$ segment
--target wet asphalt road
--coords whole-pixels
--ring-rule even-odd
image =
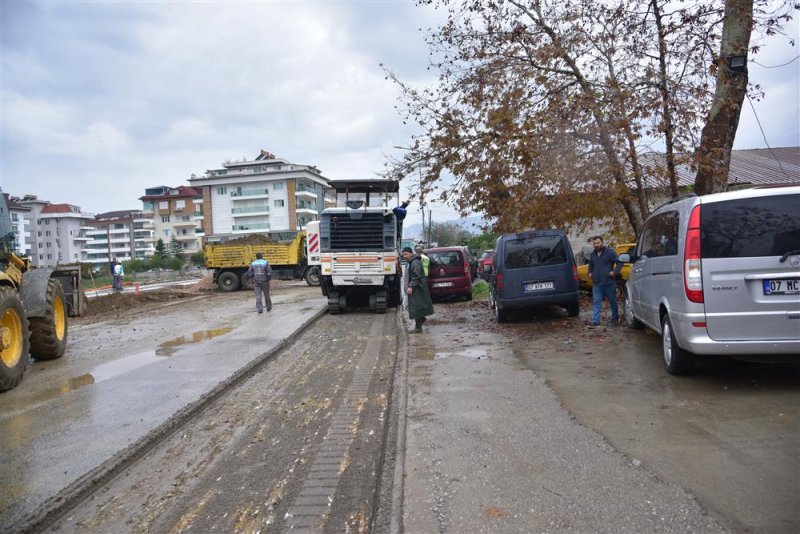
[[[396,314],[325,316],[288,351],[284,351],[146,455],[52,527],[52,532],[279,532],[287,530],[325,532],[366,532],[372,523],[378,479],[381,474],[383,444],[396,346]]]
[[[318,531],[365,531],[372,521],[376,533],[400,527],[409,532],[799,532],[800,382],[797,367],[757,365],[719,359],[705,361],[693,377],[671,377],[660,367],[657,335],[620,328],[589,330],[556,308],[497,326],[485,301],[438,303],[424,334],[408,336],[397,330],[392,314],[349,313],[325,317],[302,336],[293,352],[272,359],[255,376],[205,410],[202,416],[158,446],[55,525],[58,532],[249,531],[282,531],[319,517]],[[224,340],[232,335],[246,346],[264,337],[216,330],[258,324],[248,295],[215,296],[214,305],[197,308],[194,317],[208,328],[179,341],[174,335],[185,322],[180,313],[142,317],[124,349],[136,354],[157,348],[187,358],[189,347],[205,347],[201,353],[228,358]],[[48,404],[35,405],[22,427],[7,424],[17,413],[0,397],[0,418],[5,450],[31,450],[22,458],[25,476],[55,474],[61,460],[26,444],[24,435],[47,434],[47,425],[30,426],[30,417],[41,417]],[[26,377],[39,392],[11,393],[69,406],[95,386],[61,381],[61,394],[46,386],[49,371],[77,377],[87,374],[100,355],[90,352],[52,363]],[[92,338],[100,351],[118,336],[115,329],[99,324],[78,333],[76,345]],[[3,504],[21,480],[7,458],[0,465]],[[306,288],[291,297],[294,309],[309,314],[318,289]],[[392,430],[398,417],[406,440],[382,449],[382,429]],[[129,370],[114,367],[118,387],[149,365]],[[400,364],[393,393],[390,385],[395,357],[408,365],[407,380]],[[121,425],[102,439],[126,440],[127,426]],[[386,510],[393,492],[399,491],[402,509]],[[233,310],[232,321],[223,320],[220,306]],[[400,390],[408,403],[390,404]],[[299,513],[321,508],[330,497],[322,515]],[[393,474],[395,452],[403,470]]]

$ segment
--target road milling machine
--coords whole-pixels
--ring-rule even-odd
[[[328,312],[336,314],[348,308],[369,308],[378,313],[385,313],[387,308],[397,306],[401,299],[400,290],[402,272],[400,266],[398,251],[401,228],[393,210],[398,204],[399,182],[392,180],[342,180],[329,183],[336,193],[336,205],[323,210],[318,221],[306,225],[309,265],[319,269],[321,291],[328,299]]]

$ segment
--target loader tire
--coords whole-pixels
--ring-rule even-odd
[[[28,323],[21,300],[17,291],[10,287],[0,287],[0,391],[5,391],[14,388],[21,380],[27,364],[29,347],[29,336]]]
[[[45,317],[30,317],[30,353],[36,360],[51,360],[59,358],[64,354],[67,343],[67,312],[66,301],[62,286],[58,280],[50,279],[48,282],[46,299],[47,307]]]

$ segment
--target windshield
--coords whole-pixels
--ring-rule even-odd
[[[510,269],[546,265],[564,264],[567,260],[567,256],[562,236],[537,236],[526,238],[507,240],[505,248],[505,266]]]

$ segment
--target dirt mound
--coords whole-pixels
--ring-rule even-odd
[[[277,243],[277,242],[264,235],[260,234],[251,234],[227,241],[226,244],[245,245],[257,245],[264,244]]]
[[[138,294],[132,293],[120,293],[102,296],[90,299],[86,310],[82,317],[91,317],[136,308],[142,306],[166,302],[195,297],[197,295],[184,291],[168,290],[166,291],[155,291],[143,292]]]
[[[214,291],[216,287],[213,282],[213,274],[209,274],[204,277],[200,279],[193,285],[183,290],[184,292],[196,294],[197,293],[209,291]]]

